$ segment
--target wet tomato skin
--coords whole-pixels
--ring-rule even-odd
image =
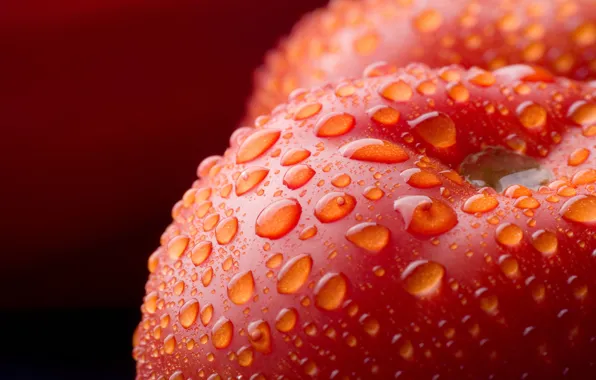
[[[134,336],[138,379],[245,378],[253,379],[340,378],[500,378],[580,376],[594,371],[596,305],[594,299],[596,205],[592,124],[596,119],[593,86],[553,76],[532,66],[510,66],[491,72],[454,66],[432,69],[418,63],[385,75],[348,80],[305,91],[231,136],[229,148],[220,156],[207,157],[198,168],[198,179],[171,211],[173,220],[147,264],[150,274],[142,307],[143,316]],[[501,191],[473,185],[456,171],[469,156],[485,151],[488,146],[527,156],[553,175],[535,188],[523,180]],[[490,160],[479,162],[491,171]]]

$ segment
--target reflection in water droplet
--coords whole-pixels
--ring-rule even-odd
[[[236,163],[240,164],[252,161],[263,154],[277,142],[281,134],[281,132],[277,130],[270,130],[265,129],[261,130],[258,130],[246,138],[238,149],[236,157]]]
[[[277,289],[279,293],[286,294],[296,293],[305,283],[307,280],[311,270],[313,262],[312,258],[306,254],[299,254],[291,259],[283,266],[278,275]]]
[[[190,300],[185,303],[180,309],[179,315],[179,319],[180,323],[184,328],[188,328],[192,326],[196,319],[199,311],[199,302],[196,300]]]
[[[251,298],[254,292],[254,287],[255,285],[253,276],[251,271],[246,271],[248,272],[239,273],[234,276],[230,281],[228,285],[227,290],[228,297],[234,304],[239,305],[247,303]]]
[[[348,194],[340,192],[331,192],[322,197],[317,203],[315,207],[315,215],[322,223],[329,223],[337,221],[343,218],[352,212],[356,205],[356,199],[352,196]]]
[[[297,225],[301,215],[302,209],[297,200],[293,199],[282,199],[272,203],[263,210],[257,218],[255,226],[255,231],[258,236],[275,240],[284,236],[292,230]]]
[[[423,260],[419,260],[409,264],[402,274],[402,279],[404,282],[404,287],[408,293],[418,297],[422,297],[430,295],[438,291],[445,273],[444,267],[436,262]]]
[[[213,327],[211,333],[211,339],[213,344],[216,349],[222,349],[228,347],[232,341],[233,333],[234,328],[232,322],[228,319],[222,315],[218,320]]]
[[[325,310],[335,310],[339,308],[343,302],[347,293],[348,281],[344,274],[340,273],[328,273],[322,277],[317,284],[314,291],[315,295],[315,305]]]
[[[407,123],[415,130],[422,139],[437,149],[443,149],[451,147],[455,145],[457,132],[454,122],[449,116],[443,113],[435,112],[429,112]]]
[[[379,252],[388,245],[390,237],[390,232],[387,227],[374,223],[361,223],[352,227],[347,232],[345,238],[357,246],[373,253],[377,253]]]
[[[277,330],[281,332],[288,332],[295,328],[298,318],[298,314],[295,308],[283,308],[278,314],[276,318],[276,323],[275,325]]]
[[[404,162],[409,159],[409,156],[404,149],[397,145],[388,141],[370,138],[367,138],[353,141],[344,145],[340,149],[340,153],[347,158],[360,161],[384,163],[388,164]]]
[[[406,196],[399,199],[394,202],[394,209],[402,216],[407,230],[412,233],[423,235],[438,235],[446,232],[452,229],[458,222],[456,213],[449,205],[440,200],[424,196]]]

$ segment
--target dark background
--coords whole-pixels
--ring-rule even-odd
[[[159,243],[159,236],[170,221],[170,209],[196,177],[196,167],[203,157],[224,152],[230,134],[241,118],[251,88],[252,72],[262,61],[263,56],[303,13],[324,4],[326,0],[0,0],[0,379],[134,379],[134,363],[131,357],[131,335],[138,321],[147,273],[146,260]]]

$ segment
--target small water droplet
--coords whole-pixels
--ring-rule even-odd
[[[409,156],[404,149],[397,145],[387,141],[369,138],[356,140],[346,144],[340,148],[340,152],[344,157],[355,160],[370,162],[384,163],[388,164],[406,162],[409,158]]]
[[[425,196],[404,196],[394,202],[394,209],[402,216],[407,230],[412,233],[423,235],[438,235],[446,232],[452,229],[458,222],[457,215],[451,206],[438,199]]]
[[[196,300],[190,300],[185,303],[180,309],[179,314],[179,322],[184,328],[188,328],[192,326],[196,319],[199,311],[199,302]]]
[[[243,171],[240,175],[236,181],[236,195],[240,196],[248,192],[253,189],[265,179],[269,172],[269,169],[262,167],[252,167]]]
[[[415,130],[422,139],[437,149],[444,149],[454,146],[456,143],[457,130],[453,121],[447,114],[436,112],[432,112],[426,113],[415,119],[407,123]]]
[[[312,258],[306,254],[299,254],[288,261],[281,269],[278,276],[277,289],[280,294],[289,294],[296,293],[306,282],[310,274],[313,262]]]
[[[198,244],[192,249],[191,256],[191,260],[195,266],[202,264],[210,255],[212,251],[212,243],[208,241],[203,241]]]
[[[438,291],[445,273],[444,267],[436,262],[423,260],[419,260],[409,264],[402,274],[402,279],[404,282],[404,287],[407,292],[418,297],[422,297],[430,295]]]
[[[356,123],[355,117],[347,113],[331,113],[321,118],[317,123],[315,127],[315,133],[317,137],[335,137],[343,135],[347,133],[353,129]]]
[[[404,171],[400,173],[401,177],[412,187],[424,189],[439,186],[443,183],[442,182],[437,175],[428,171],[417,168],[411,168]]]
[[[547,256],[553,255],[557,251],[558,245],[558,240],[556,234],[550,231],[544,230],[538,230],[532,234],[532,244],[537,251]]]
[[[316,173],[312,168],[307,165],[300,164],[291,167],[284,175],[283,180],[284,185],[290,189],[294,190],[299,188],[305,185]]]
[[[200,311],[200,315],[201,323],[205,326],[207,326],[210,322],[211,321],[213,316],[214,308],[212,304],[206,304]]]
[[[271,332],[269,324],[265,321],[261,320],[257,320],[249,324],[247,329],[248,333],[249,341],[254,349],[258,352],[267,354],[271,352]]]
[[[238,230],[238,219],[235,217],[230,217],[221,221],[217,226],[215,230],[215,236],[219,244],[223,245],[227,244],[232,241],[236,234]]]
[[[277,316],[275,325],[277,330],[281,332],[288,332],[294,329],[297,323],[298,318],[298,314],[295,308],[285,308],[279,311]]]
[[[233,335],[234,327],[232,323],[229,319],[222,315],[214,325],[211,332],[211,339],[213,344],[216,349],[221,349],[225,348],[229,346],[232,340]]]
[[[343,302],[347,293],[348,281],[345,275],[341,273],[326,273],[319,281],[314,289],[315,299],[315,305],[320,308],[326,310],[335,310],[339,308]]]
[[[486,194],[476,194],[465,201],[463,207],[462,205],[462,210],[467,213],[473,214],[478,213],[485,213],[495,209],[499,204],[498,200],[493,196]]]
[[[496,240],[501,244],[506,246],[513,247],[518,246],[522,240],[523,236],[523,232],[521,228],[514,224],[509,223],[505,223],[498,226],[496,230]]]
[[[301,148],[294,148],[289,150],[284,154],[280,160],[281,166],[291,166],[301,162],[308,158],[312,154],[308,150]]]
[[[517,113],[519,120],[524,127],[531,130],[544,128],[547,120],[547,112],[545,108],[538,104],[534,103],[530,101],[527,101],[520,104],[517,109]]]
[[[412,88],[408,84],[401,80],[394,82],[385,85],[380,91],[380,95],[385,99],[397,102],[406,102],[410,100],[413,93]]]
[[[343,173],[335,176],[333,178],[331,182],[333,186],[340,188],[343,188],[351,184],[351,177],[347,174]]]
[[[170,259],[175,260],[181,257],[188,245],[190,240],[187,236],[183,235],[178,235],[180,236],[176,236],[169,241],[167,248],[167,252]]]

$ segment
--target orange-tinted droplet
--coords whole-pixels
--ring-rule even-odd
[[[578,125],[586,126],[593,125],[596,121],[596,103],[589,103],[585,101],[577,101],[571,105],[568,112],[568,117]]]
[[[464,212],[472,214],[477,213],[485,213],[495,209],[499,204],[498,200],[494,196],[487,194],[476,194],[466,200],[462,208]]]
[[[338,113],[329,114],[321,118],[317,123],[315,127],[315,133],[317,137],[334,137],[344,135],[353,129],[356,123],[354,116],[347,113]]]
[[[425,196],[404,196],[394,202],[394,208],[402,217],[404,221],[406,229],[411,233],[429,236],[442,234],[452,229],[458,222],[457,215],[451,206],[438,199]]]
[[[235,304],[240,305],[247,303],[251,298],[253,296],[255,284],[253,276],[252,271],[247,271],[245,272],[239,273],[232,277],[232,278],[228,284],[227,289],[228,298]]]
[[[188,245],[190,240],[187,236],[183,235],[178,235],[180,236],[176,236],[169,241],[167,248],[167,252],[170,259],[175,260],[181,257]]]
[[[373,108],[367,112],[372,120],[382,125],[388,126],[397,124],[400,118],[400,112],[391,107],[387,106],[380,105]]]
[[[200,311],[200,315],[201,323],[205,326],[207,326],[210,322],[211,321],[213,316],[214,308],[212,304],[206,304]]]
[[[343,218],[352,212],[356,205],[356,199],[352,196],[346,193],[340,192],[331,192],[322,197],[317,203],[315,207],[315,215],[320,222],[327,223],[334,222]]]
[[[238,219],[232,216],[221,221],[217,226],[215,231],[215,235],[217,240],[219,244],[223,245],[227,244],[232,241],[236,234],[238,230]]]
[[[255,231],[258,236],[275,240],[284,236],[292,230],[297,225],[301,215],[302,209],[298,201],[294,199],[282,199],[272,203],[261,212],[257,218],[255,226]]]
[[[298,314],[295,308],[283,308],[278,314],[276,318],[275,326],[278,331],[283,332],[288,332],[294,329],[297,323],[298,318]]]
[[[156,292],[151,292],[146,295],[144,302],[144,307],[147,313],[151,314],[155,313],[157,306],[157,304],[158,296]]]
[[[277,253],[273,255],[266,261],[266,267],[270,269],[274,269],[279,267],[283,261],[283,256],[281,253]]]
[[[196,319],[198,315],[199,309],[199,302],[196,300],[190,300],[185,303],[180,309],[179,314],[179,322],[184,328],[188,328],[192,326]]]
[[[596,170],[592,169],[583,169],[585,170],[581,170],[574,174],[571,180],[571,183],[576,186],[588,184],[596,182]]]
[[[326,273],[319,281],[314,289],[315,299],[315,305],[320,308],[326,310],[336,310],[341,306],[346,296],[348,287],[348,281],[344,274],[340,273]]]
[[[211,339],[213,344],[216,349],[221,349],[225,348],[229,346],[232,340],[234,327],[231,321],[222,315],[214,325],[211,332]]]
[[[291,166],[301,162],[308,158],[312,154],[308,150],[301,148],[294,148],[287,151],[281,158],[280,162],[282,166]]]
[[[236,195],[240,196],[248,192],[253,189],[265,179],[269,172],[269,169],[262,167],[251,167],[242,172],[236,181]]]
[[[539,66],[535,66],[524,64],[518,64],[516,65],[509,65],[494,71],[493,74],[496,78],[501,78],[509,82],[514,82],[517,80],[521,80],[527,82],[541,82],[550,83],[554,81],[554,76],[547,70]]]
[[[408,122],[420,136],[424,140],[435,148],[440,149],[448,148],[454,146],[456,143],[457,130],[453,121],[448,115],[436,111],[424,114],[413,120]]]
[[[248,346],[243,346],[238,350],[237,354],[238,364],[242,367],[247,367],[251,366],[254,360],[254,352],[252,348]]]
[[[249,324],[247,329],[249,341],[254,349],[259,352],[267,354],[271,352],[271,332],[269,324],[265,321],[261,320],[257,320]]]
[[[401,177],[411,186],[416,188],[420,188],[422,189],[435,187],[441,185],[442,183],[438,176],[431,172],[417,168],[411,168],[404,171],[400,173]]]
[[[198,244],[192,249],[191,256],[191,260],[195,266],[202,264],[210,255],[212,251],[212,243],[208,241],[203,241]]]
[[[524,209],[535,209],[539,207],[540,205],[539,201],[534,198],[530,196],[522,196],[518,198],[517,198],[513,205],[517,208]]]
[[[496,230],[496,238],[497,242],[503,245],[510,247],[514,247],[520,244],[523,238],[523,233],[522,229],[518,226],[514,224],[509,223],[505,223],[498,226]]]
[[[299,254],[291,259],[283,266],[278,275],[277,289],[280,294],[289,294],[296,293],[306,282],[311,271],[313,262],[312,258],[306,254]]]
[[[444,267],[436,262],[423,260],[419,260],[409,264],[402,274],[402,279],[404,283],[404,287],[407,292],[415,296],[420,297],[428,296],[438,291],[445,273]]]
[[[379,36],[373,32],[368,32],[355,39],[353,43],[354,49],[358,54],[365,56],[373,54],[377,48],[379,44],[380,40]]]
[[[469,76],[468,80],[472,83],[478,86],[483,87],[489,87],[493,85],[496,81],[496,79],[492,73],[488,71],[480,70],[474,70],[472,74]]]
[[[334,186],[339,188],[343,188],[351,184],[351,177],[347,174],[343,173],[337,175],[333,177],[331,182]]]
[[[409,156],[404,149],[397,145],[387,141],[369,138],[357,140],[344,145],[340,148],[340,152],[344,157],[360,161],[386,163],[389,164],[396,163],[400,163],[408,160]]]
[[[428,33],[435,32],[441,25],[443,20],[443,16],[437,10],[431,9],[425,9],[415,16],[413,20],[414,26],[418,31],[424,33]]]
[[[516,278],[519,274],[519,263],[515,258],[510,255],[502,255],[499,259],[499,265],[502,271],[506,276],[510,278]]]
[[[520,121],[523,126],[528,129],[539,129],[545,126],[547,119],[547,113],[546,109],[542,106],[531,101],[527,101],[519,105],[517,109],[517,114]]]
[[[410,100],[412,96],[413,92],[412,88],[408,84],[401,80],[394,82],[385,85],[380,91],[380,95],[385,99],[397,102],[406,102]]]
[[[164,352],[167,354],[171,354],[174,352],[176,345],[176,340],[174,335],[173,334],[169,334],[164,340],[163,349],[164,347]]]
[[[222,157],[217,155],[215,156],[211,156],[204,158],[201,162],[198,167],[197,172],[198,177],[203,178],[207,177],[211,169],[217,164],[221,161]]]
[[[305,185],[316,173],[310,166],[304,164],[300,164],[291,167],[285,174],[283,180],[284,185],[290,189],[294,190],[299,188]]]
[[[303,120],[311,117],[317,114],[321,111],[322,107],[321,103],[315,102],[313,103],[305,104],[304,106],[300,107],[294,116],[295,121],[296,120]]]
[[[371,186],[366,188],[365,189],[363,193],[363,194],[366,199],[374,201],[381,199],[384,195],[384,191],[379,188],[375,186]]]
[[[210,231],[214,229],[217,225],[219,221],[220,217],[220,215],[216,213],[215,213],[206,217],[203,223],[203,227],[204,231]]]
[[[236,156],[236,163],[240,164],[252,161],[263,154],[277,142],[281,134],[280,130],[270,130],[264,129],[262,130],[258,130],[245,139],[238,149]]]
[[[391,233],[389,229],[382,225],[374,223],[361,223],[354,226],[349,229],[346,234],[346,239],[359,247],[373,253],[378,253],[388,245]]]
[[[450,83],[447,87],[447,91],[449,98],[456,102],[461,103],[467,102],[469,100],[470,94],[467,88],[463,84],[459,83]]]
[[[558,245],[558,240],[556,234],[550,231],[546,230],[538,230],[532,234],[532,244],[536,250],[545,255],[549,256],[557,252]]]
[[[585,148],[579,148],[575,150],[569,155],[568,161],[568,165],[571,166],[576,166],[580,165],[586,161],[590,154],[590,150],[589,150]]]
[[[596,224],[596,196],[590,195],[578,195],[566,201],[563,205],[560,212],[563,218],[568,221],[590,225]]]

